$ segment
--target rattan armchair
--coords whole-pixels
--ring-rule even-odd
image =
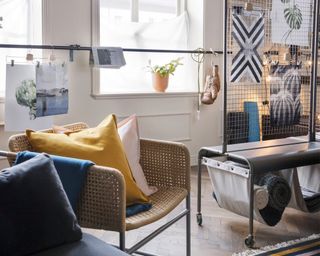
[[[186,255],[191,255],[190,220],[190,156],[188,150],[183,144],[179,143],[145,139],[140,139],[141,151],[141,164],[149,184],[158,187],[158,192],[150,196],[153,206],[150,210],[127,218],[125,214],[126,201],[125,196],[125,185],[123,175],[117,170],[112,168],[95,166],[90,169],[77,214],[78,220],[82,227],[115,231],[119,232],[119,246],[121,250],[125,250],[130,254],[138,251],[141,247],[177,221],[186,215]],[[133,230],[154,222],[160,219],[169,213],[184,200],[186,200],[185,209],[179,214],[147,236],[135,245],[128,249],[125,246],[125,231]],[[14,152],[29,150],[33,150],[25,134],[19,134],[9,137],[9,149]],[[77,123],[64,126],[69,129],[75,130],[83,129],[89,127],[84,123]],[[8,156],[10,164],[14,160],[14,156]],[[143,252],[137,253],[144,255],[151,255]],[[50,129],[42,132],[54,132]]]

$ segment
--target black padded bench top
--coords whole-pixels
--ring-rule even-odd
[[[302,166],[306,166],[320,163],[320,142],[308,142],[303,138],[288,138],[284,139],[266,141],[247,143],[232,145],[228,145],[228,152],[224,154],[231,160],[236,162],[247,163],[252,171],[261,172],[273,171]],[[206,154],[206,156],[222,155],[222,146],[218,146],[216,147],[205,147],[201,148],[200,154]]]
[[[97,238],[92,235],[83,232],[83,238],[79,242],[69,243],[31,255],[34,256],[128,256],[130,255],[108,244]]]

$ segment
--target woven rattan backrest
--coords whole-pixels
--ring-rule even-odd
[[[8,144],[10,151],[14,152],[18,152],[27,150],[32,151],[32,147],[28,140],[28,139],[25,133],[20,133],[22,134],[17,134],[10,137],[8,141]],[[63,127],[70,130],[75,131],[83,129],[88,128],[87,124],[82,122],[78,122],[80,123],[77,123],[65,125]],[[47,129],[45,130],[41,130],[41,132],[53,133],[53,129]],[[8,160],[11,166],[13,162],[15,160],[9,157]]]

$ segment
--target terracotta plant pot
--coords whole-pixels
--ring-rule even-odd
[[[163,77],[158,73],[153,73],[152,76],[153,81],[153,85],[154,89],[158,92],[165,92],[165,91],[167,88],[168,87],[169,75]]]

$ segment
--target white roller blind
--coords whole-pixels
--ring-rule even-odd
[[[193,91],[195,85],[192,75],[192,64],[190,56],[186,55],[176,54],[129,53],[125,51],[125,56],[127,65],[118,70],[106,69],[100,69],[100,93],[113,93],[126,92],[130,93],[149,92],[153,91],[151,84],[151,74],[147,72],[146,67],[150,58],[153,65],[158,64],[164,64],[175,58],[184,57],[182,61],[184,65],[178,67],[174,75],[170,77],[170,84],[169,91]],[[101,46],[119,46],[125,48],[142,48],[165,49],[188,49],[188,18],[186,12],[178,17],[160,22],[147,22],[143,23],[129,22],[106,23],[101,27],[100,42]],[[185,74],[191,74],[188,76]]]
[[[187,12],[177,16],[178,10],[177,0],[123,0],[119,1],[100,0],[100,46],[119,46],[125,48],[142,48],[165,49],[188,49],[189,23]],[[164,64],[179,57],[183,57],[183,66],[179,66],[174,75],[170,77],[170,85],[168,91],[195,91],[196,85],[196,79],[193,72],[194,64],[189,56],[185,54],[166,54],[143,53],[139,52],[133,53],[125,52],[125,56],[127,65],[118,70],[106,69],[100,69],[100,93],[130,93],[153,92],[151,81],[151,74],[147,72],[148,61],[151,60],[152,64]],[[136,14],[133,13],[137,10]]]

